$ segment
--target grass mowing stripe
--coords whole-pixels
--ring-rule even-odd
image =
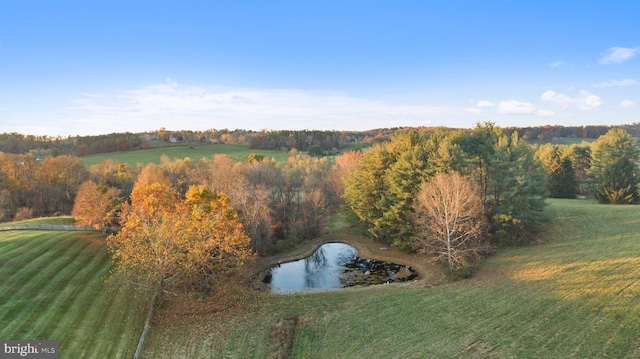
[[[0,266],[0,276],[4,279],[0,283],[0,323],[0,339],[22,339],[21,335],[38,336],[40,340],[50,336],[61,337],[52,339],[60,340],[61,357],[78,358],[89,357],[104,358],[107,352],[112,357],[130,357],[133,353],[147,310],[136,305],[136,301],[126,294],[107,291],[102,283],[112,265],[100,234],[76,232],[14,231],[0,233],[0,260],[4,265],[6,260],[19,259],[25,262],[19,266]],[[2,250],[8,246],[14,254],[8,255]]]
[[[68,337],[67,341],[70,351],[80,353],[82,357],[89,357],[97,354],[106,349],[106,344],[100,338],[105,330],[111,324],[112,316],[108,314],[113,310],[117,296],[108,292],[109,290],[102,281],[94,280],[87,285],[87,297],[81,310],[84,314],[81,320],[74,322],[70,330],[73,334]],[[107,274],[112,265],[109,259],[104,256],[101,259],[101,265],[96,272],[96,277],[101,277]],[[105,318],[99,321],[95,318]],[[107,293],[111,295],[104,295]]]
[[[56,299],[62,294],[69,291],[69,277],[73,278],[77,273],[72,272],[77,261],[77,256],[89,244],[70,236],[55,247],[56,253],[63,252],[51,262],[46,262],[49,256],[44,255],[34,260],[34,267],[32,271],[36,272],[23,288],[15,294],[24,299],[25,303],[22,307],[18,306],[9,310],[11,311],[19,310],[20,315],[12,314],[15,318],[13,327],[14,335],[28,335],[32,333],[33,323],[42,318],[44,312],[46,316],[52,312],[48,308],[56,308]],[[30,337],[26,336],[19,339],[27,339]],[[54,340],[57,338],[47,337]]]
[[[149,303],[145,300],[137,303],[137,305],[128,305],[129,303],[136,304],[127,297],[119,297],[118,299],[123,301],[123,305],[115,306],[120,309],[116,313],[112,310],[111,314],[115,314],[113,328],[110,332],[110,342],[120,343],[119,346],[109,345],[103,353],[105,357],[113,358],[122,357],[124,353],[131,349],[134,351],[138,340],[143,328],[145,319],[146,309],[142,303]]]
[[[61,287],[57,288],[57,292],[55,296],[51,296],[46,305],[54,309],[48,310],[43,314],[39,316],[36,321],[32,323],[34,332],[41,331],[45,328],[56,328],[48,335],[59,340],[64,341],[65,337],[65,333],[69,333],[69,329],[72,325],[73,321],[76,321],[82,312],[76,309],[86,300],[87,293],[91,293],[84,284],[94,276],[94,272],[101,261],[99,254],[102,248],[89,242],[86,247],[74,254],[75,259],[71,264],[55,276],[62,276]],[[37,334],[31,337],[38,337]],[[65,274],[70,272],[70,276]]]
[[[102,280],[97,280],[107,274],[111,266],[111,261],[107,256],[101,255],[95,266],[91,280],[84,284],[84,298],[77,309],[78,313],[83,313],[65,328],[69,331],[68,335],[62,337],[65,341],[67,350],[71,352],[80,353],[80,357],[84,357],[95,350],[100,333],[100,329],[104,328],[107,324],[102,320],[97,320],[97,318],[103,318],[107,317],[109,308],[115,299],[114,295],[105,295],[104,291],[107,290]]]
[[[32,317],[37,314],[38,304],[58,283],[55,281],[50,281],[49,277],[62,270],[71,262],[75,259],[72,254],[76,247],[82,247],[82,243],[66,238],[54,243],[51,248],[52,250],[40,256],[35,258],[21,269],[19,276],[9,276],[6,283],[9,283],[8,288],[0,297],[10,294],[10,299],[3,304],[3,310],[0,314],[0,321],[5,321],[5,317],[14,319],[0,331],[0,335],[4,333],[10,334],[12,338],[23,333],[8,331],[14,327],[10,324],[17,321],[28,322],[24,315],[30,312]],[[55,257],[58,255],[53,261],[50,261],[51,257]],[[20,287],[11,291],[9,289]]]
[[[28,262],[27,259],[36,258],[48,252],[55,241],[58,241],[65,237],[65,232],[61,232],[27,231],[12,231],[12,233],[20,234],[20,236],[15,236],[16,240],[6,241],[0,242],[0,247],[2,250],[0,256],[0,270],[6,269],[11,271],[14,266],[20,266]],[[0,237],[4,237],[8,232],[0,232]],[[27,244],[23,241],[28,241],[29,248],[24,248]]]

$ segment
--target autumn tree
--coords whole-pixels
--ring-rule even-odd
[[[217,154],[211,159],[203,159],[197,169],[193,173],[193,179],[197,184],[202,185],[214,192],[221,192],[229,197],[231,205],[238,214],[246,233],[252,240],[251,247],[262,254],[266,253],[270,247],[271,236],[270,197],[271,191],[262,183],[251,183],[247,178],[247,171],[254,166],[260,166],[259,162],[251,162],[246,166],[241,163],[236,163],[228,155]]]
[[[111,159],[106,159],[89,167],[89,178],[97,184],[101,184],[110,187],[117,188],[121,197],[128,198],[132,190],[138,174],[136,169],[126,163],[115,161]]]
[[[179,193],[184,194],[188,189],[190,184],[189,181],[190,173],[194,167],[193,161],[188,157],[181,159],[171,159],[166,155],[162,154],[161,157],[161,161],[160,168],[169,180],[173,188],[177,189]]]
[[[131,195],[131,204],[125,207],[121,220],[122,228],[118,234],[109,236],[107,242],[115,263],[114,277],[151,289],[156,292],[179,286],[194,288],[204,291],[212,289],[219,274],[240,266],[253,255],[249,247],[250,239],[245,233],[236,213],[230,206],[228,197],[215,193],[201,186],[190,187],[184,198],[166,184],[154,183],[148,185],[136,186]]]
[[[336,157],[333,167],[332,166],[333,173],[331,177],[332,184],[335,188],[334,190],[340,198],[344,193],[346,179],[352,176],[362,156],[362,151],[358,150],[353,150],[344,153]]]
[[[30,155],[12,155],[0,154],[0,189],[2,202],[0,210],[5,218],[11,219],[19,208],[26,208],[32,211],[33,216],[45,216],[60,213],[69,213],[73,205],[76,193],[80,185],[86,178],[86,171],[83,166],[81,160],[73,156],[48,157],[43,160],[39,160]]]
[[[452,272],[464,265],[468,259],[476,257],[483,246],[482,237],[485,226],[481,199],[475,184],[456,172],[451,173],[441,173],[421,185],[415,201],[415,212],[414,216],[417,227],[416,237],[413,243],[414,247],[420,252],[434,256],[437,260],[448,265],[449,271]]]
[[[138,187],[158,183],[171,187],[171,181],[160,166],[153,163],[149,163],[143,167],[137,176],[135,182],[133,186],[133,191]]]
[[[94,181],[90,180],[83,183],[80,187],[77,194],[71,214],[76,220],[77,224],[85,226],[90,226],[103,231],[107,228],[116,224],[117,220],[117,214],[120,209],[122,201],[118,195],[118,189],[101,184],[96,184]]]

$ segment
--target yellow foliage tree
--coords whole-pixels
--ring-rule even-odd
[[[217,276],[239,266],[254,256],[250,248],[250,239],[245,233],[236,213],[229,205],[229,200],[225,195],[212,192],[202,186],[191,186],[183,199],[171,188],[165,184],[154,183],[136,187],[132,193],[130,205],[125,206],[121,222],[122,228],[120,232],[107,238],[107,242],[115,262],[114,275],[130,283],[134,283],[156,291],[165,290],[169,287],[186,286],[208,292],[215,284]]]

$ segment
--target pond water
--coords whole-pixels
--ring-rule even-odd
[[[321,246],[309,257],[295,261],[281,264],[271,269],[264,278],[264,282],[270,284],[271,292],[283,294],[314,291],[333,290],[351,286],[380,284],[397,281],[407,281],[416,278],[417,274],[411,267],[377,260],[359,257],[356,248],[343,243],[328,243]]]

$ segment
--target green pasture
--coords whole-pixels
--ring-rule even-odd
[[[59,225],[70,225],[74,224],[75,220],[72,216],[59,216],[57,217],[48,217],[36,218],[19,221],[12,222],[0,223],[0,229],[4,226],[11,226],[15,224],[36,224]]]
[[[608,206],[585,200],[550,200],[549,211],[555,219],[544,243],[525,247],[503,249],[483,262],[479,271],[471,279],[430,287],[420,283],[387,285],[316,294],[280,295],[263,294],[248,290],[234,293],[232,303],[222,309],[214,302],[196,310],[167,306],[158,311],[144,354],[144,358],[276,358],[287,352],[291,358],[640,358],[640,206]]]
[[[119,152],[114,152],[94,154],[81,157],[86,168],[98,163],[106,159],[111,159],[118,162],[128,163],[134,166],[138,163],[146,164],[151,163],[159,164],[163,155],[167,156],[171,159],[177,158],[181,159],[189,157],[191,160],[197,161],[203,158],[211,158],[216,154],[225,154],[238,161],[245,161],[250,154],[255,153],[263,155],[269,158],[274,158],[278,161],[286,161],[289,155],[288,153],[278,151],[249,149],[248,145],[218,144],[207,143],[205,144],[194,143],[185,145],[165,147]]]
[[[132,293],[110,289],[105,286],[104,280],[113,265],[107,252],[104,237],[95,232],[39,231],[14,231],[0,231],[0,315],[0,338],[7,340],[58,340],[60,358],[132,358],[145,321],[148,299],[135,297]]]

